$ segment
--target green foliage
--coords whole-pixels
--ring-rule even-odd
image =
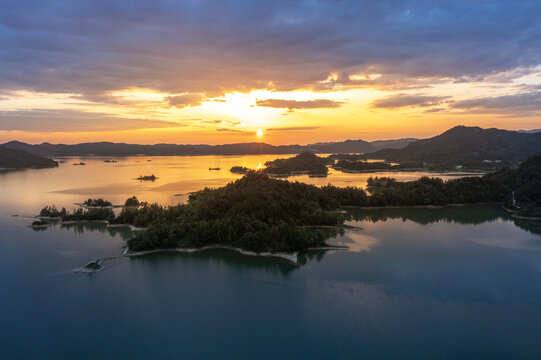
[[[84,209],[80,208],[76,210],[75,209],[72,213],[68,213],[62,216],[62,221],[111,221],[115,218],[115,214],[111,209],[107,208],[98,208]]]
[[[65,208],[60,209],[59,211],[54,205],[52,206],[45,206],[40,212],[39,216],[44,217],[61,217],[65,216],[67,212]]]
[[[128,198],[125,202],[124,206],[128,207],[132,206],[139,206],[140,202],[137,198],[136,196],[131,196],[133,197]]]

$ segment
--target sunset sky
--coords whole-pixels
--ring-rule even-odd
[[[305,143],[362,138],[366,140],[407,137],[429,137],[458,124],[519,130],[541,128],[541,1],[368,1],[326,0],[317,1],[167,0],[113,1],[90,0],[0,1],[0,142],[15,140],[30,142],[75,143],[89,141],[108,141],[142,143],[226,143],[260,141],[274,144]]]

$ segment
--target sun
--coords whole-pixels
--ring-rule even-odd
[[[256,134],[257,136],[258,137],[262,137],[264,133],[263,134],[263,130],[257,130]]]

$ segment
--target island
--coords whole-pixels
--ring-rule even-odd
[[[0,146],[0,169],[27,169],[25,168],[36,169],[49,168],[58,167],[58,162],[47,158],[29,153],[23,150],[13,149],[7,148],[3,146]]]
[[[251,171],[253,171],[253,170],[246,167],[240,166],[234,166],[230,168],[230,172],[232,173],[239,174],[246,174]]]
[[[327,176],[328,172],[327,164],[328,165],[335,163],[332,160],[320,157],[311,152],[305,151],[294,157],[284,159],[282,158],[271,161],[265,162],[266,168],[262,170],[262,172],[277,177],[283,176],[285,177],[293,175],[306,174],[313,176]]]
[[[102,199],[104,198],[101,198],[97,199],[88,199],[83,202],[83,205],[87,207],[111,207],[114,205],[109,201]]]
[[[153,174],[149,176],[145,176],[141,175],[141,176],[137,178],[137,180],[144,181],[154,181],[158,178]]]
[[[315,248],[329,248],[325,240],[343,230],[345,216],[339,209],[347,207],[426,206],[442,206],[454,204],[499,203],[519,216],[526,215],[533,217],[541,215],[541,154],[529,159],[516,168],[507,168],[478,177],[465,177],[445,182],[438,178],[423,177],[415,181],[399,182],[392,178],[369,178],[367,190],[356,187],[317,186],[277,179],[260,172],[250,172],[241,178],[221,188],[211,189],[207,188],[190,194],[188,203],[165,207],[155,204],[145,204],[139,207],[125,206],[117,216],[110,208],[77,209],[71,213],[49,205],[40,211],[42,219],[59,217],[63,221],[105,221],[111,224],[128,224],[144,230],[127,240],[128,253],[134,254],[138,252],[187,249],[202,249],[212,247],[225,247],[255,253],[286,253],[303,251]],[[135,203],[132,197],[126,203]]]

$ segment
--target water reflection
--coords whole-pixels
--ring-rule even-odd
[[[113,237],[118,235],[125,241],[131,238],[133,235],[133,233],[128,226],[109,226],[103,222],[75,222],[71,223],[61,223],[59,228],[72,231],[76,234],[83,234],[86,232],[98,232],[104,234],[108,234]]]
[[[435,208],[422,207],[394,208],[373,208],[369,209],[359,208],[351,208],[347,210],[347,221],[353,221],[384,222],[393,219],[400,219],[404,221],[408,220],[420,224],[426,225],[441,222],[453,223],[467,225],[476,225],[495,222],[500,220],[507,221],[512,221],[516,226],[533,234],[541,235],[541,221],[537,220],[521,219],[514,217],[498,205],[467,205],[465,206],[451,206]]]
[[[254,271],[262,271],[270,275],[280,275],[286,277],[300,267],[285,259],[266,257],[245,256],[233,250],[221,249],[210,249],[193,253],[167,253],[151,254],[146,256],[131,258],[138,266],[147,266],[151,268],[161,268],[170,269],[180,262],[185,266],[199,266],[206,265],[229,270],[245,272]]]

